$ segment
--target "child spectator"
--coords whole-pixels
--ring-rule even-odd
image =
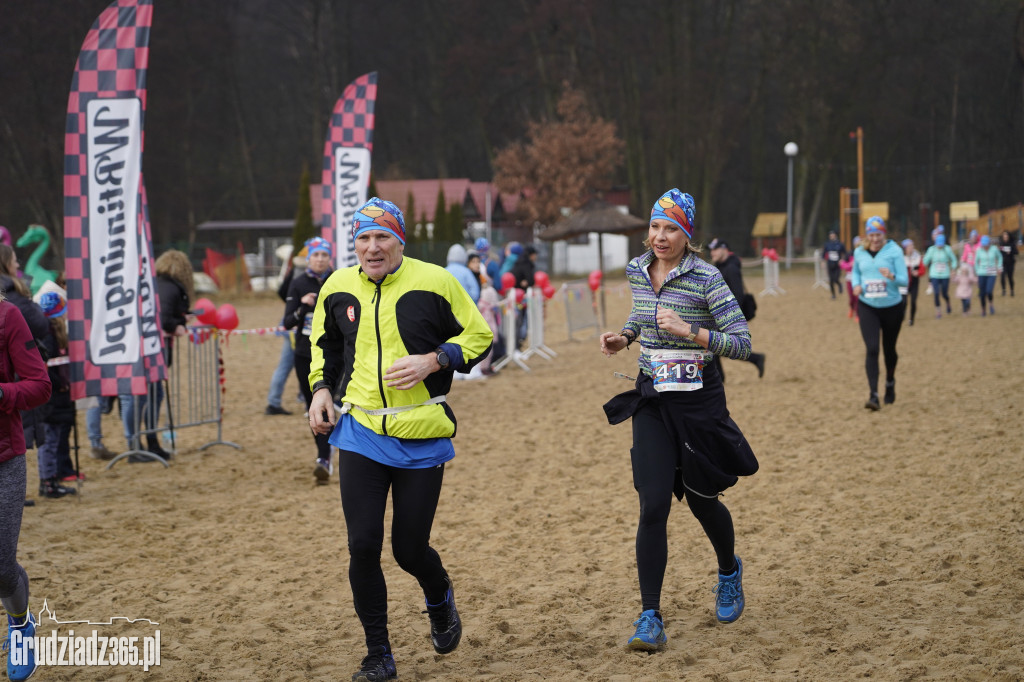
[[[857,316],[857,297],[853,295],[852,280],[852,274],[854,255],[852,251],[847,253],[845,259],[841,260],[839,264],[840,269],[844,272],[844,279],[848,296],[848,318],[859,319]],[[860,240],[860,236],[855,236],[853,242],[853,248],[855,249],[859,246]]]
[[[960,299],[962,304],[963,315],[967,316],[970,310],[973,293],[973,285],[977,280],[973,266],[962,261],[953,279],[956,286],[955,293],[956,297]]]
[[[500,277],[501,262],[491,254],[490,250],[491,246],[488,240],[483,237],[479,237],[474,244],[475,249],[482,259],[482,270],[489,282],[493,285],[497,282]]]
[[[60,479],[68,477],[73,480],[79,476],[70,459],[70,434],[75,418],[74,404],[70,397],[69,367],[66,363],[47,367],[52,387],[47,411],[43,419],[43,442],[38,446],[39,495],[48,498],[58,498],[77,493],[75,488],[62,485]],[[64,316],[66,312],[66,302],[57,292],[44,293],[40,300],[40,305],[51,326],[51,334],[43,341],[50,359],[66,357],[68,342]]]
[[[475,305],[478,301],[480,294],[480,284],[476,274],[471,271],[467,265],[467,253],[465,247],[460,244],[453,244],[449,249],[447,255],[447,265],[445,269],[455,277],[471,297]]]
[[[501,359],[505,354],[504,340],[501,334],[501,316],[500,297],[494,287],[488,285],[483,288],[478,304],[478,308],[491,330],[493,337],[492,347],[485,358],[479,365],[482,375],[487,376],[494,374],[492,367],[494,362]]]
[[[480,254],[474,251],[470,251],[467,255],[466,265],[475,277],[479,285],[481,292],[486,286],[490,286],[491,282],[483,267]]]

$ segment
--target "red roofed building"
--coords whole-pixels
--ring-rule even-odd
[[[492,229],[516,228],[514,213],[519,198],[512,195],[500,193],[496,186],[487,182],[473,182],[466,178],[448,178],[450,179],[380,180],[374,182],[380,198],[393,202],[404,212],[409,233],[414,231],[413,225],[432,222],[435,215],[439,189],[443,189],[446,202],[450,205],[458,202],[462,205],[464,217],[467,223],[489,223]],[[318,225],[321,219],[319,202],[313,202],[313,222]],[[410,195],[414,204],[415,216],[408,215]],[[313,185],[311,191],[313,196],[320,196],[320,185]]]

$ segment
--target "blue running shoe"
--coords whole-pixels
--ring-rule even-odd
[[[362,660],[360,669],[352,677],[353,682],[382,682],[389,680],[397,679],[398,675],[394,659],[389,651],[385,651],[369,654]]]
[[[333,470],[330,458],[317,458],[314,473],[317,485],[327,485]]]
[[[447,590],[444,602],[436,605],[426,604],[431,630],[431,640],[435,651],[439,654],[446,654],[455,650],[460,642],[462,631],[462,624],[454,601],[453,588],[450,578],[447,578],[449,589]]]
[[[736,556],[737,568],[732,574],[728,575],[719,574],[719,582],[713,590],[716,594],[716,614],[719,622],[726,623],[734,622],[741,616],[745,605],[742,583],[743,566],[740,557]]]
[[[645,610],[633,624],[637,628],[635,633],[627,643],[627,647],[634,650],[655,651],[667,644],[667,636],[664,629],[663,622],[659,619],[654,610]]]
[[[7,640],[3,643],[3,649],[8,653],[7,668],[8,679],[17,681],[29,679],[37,669],[34,650],[23,643],[25,639],[33,637],[35,633],[35,624],[31,613],[29,611],[24,623],[17,623],[15,619],[8,616],[9,627]],[[16,638],[15,631],[19,631]]]

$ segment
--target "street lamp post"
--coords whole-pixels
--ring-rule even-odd
[[[787,142],[784,147],[784,152],[788,158],[787,210],[786,237],[786,269],[789,270],[791,266],[792,248],[793,194],[793,159],[799,152],[798,145],[794,142]]]

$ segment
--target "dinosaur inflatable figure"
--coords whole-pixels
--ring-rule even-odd
[[[43,286],[46,281],[54,281],[57,277],[57,272],[43,267],[38,263],[49,247],[51,238],[47,229],[40,225],[30,225],[25,233],[17,240],[16,247],[23,247],[35,243],[39,243],[29,257],[23,267],[25,275],[31,278],[30,289],[34,295]]]

